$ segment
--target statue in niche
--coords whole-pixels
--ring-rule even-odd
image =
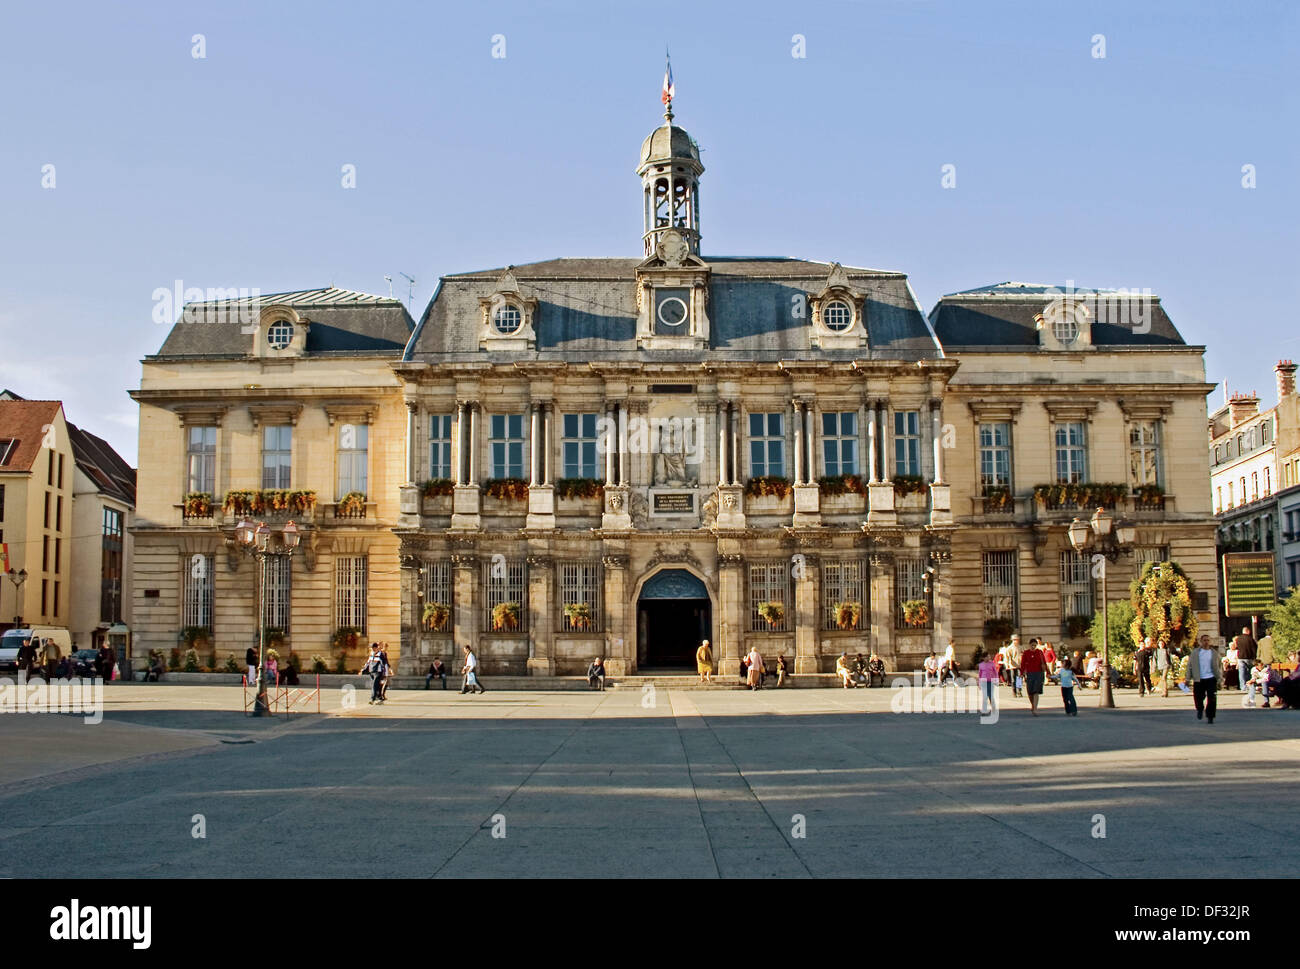
[[[694,484],[691,472],[686,460],[686,445],[682,421],[676,418],[662,422],[659,427],[657,452],[655,456],[654,484],[672,487],[686,487]]]

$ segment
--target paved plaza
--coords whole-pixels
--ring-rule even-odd
[[[242,716],[238,687],[109,685],[101,725],[70,715],[0,715],[0,874],[7,877],[392,876],[836,877],[845,876],[1247,877],[1292,875],[1300,859],[1293,829],[1300,775],[1300,712],[1242,708],[1240,693],[1224,693],[1216,723],[1196,722],[1190,698],[1117,695],[1120,710],[1098,711],[1094,692],[1084,693],[1077,719],[1062,715],[1057,691],[1049,689],[1039,717],[1004,690],[998,723],[981,725],[976,714],[891,713],[894,690],[643,691],[634,685],[600,693],[394,691],[387,705],[342,707],[342,690],[325,691],[321,716],[256,721]],[[1188,830],[1208,833],[1194,844]]]

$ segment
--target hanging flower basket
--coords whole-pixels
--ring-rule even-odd
[[[861,603],[854,601],[836,602],[833,606],[833,613],[837,627],[844,630],[857,629],[861,616]]]
[[[563,610],[571,628],[577,630],[585,630],[591,628],[592,618],[590,604],[583,602],[567,603]]]
[[[917,599],[905,601],[902,605],[903,617],[905,624],[914,627],[925,627],[929,622],[930,616],[928,603],[924,600]]]
[[[767,622],[770,628],[774,627],[784,621],[785,615],[785,608],[783,603],[776,601],[765,601],[758,604],[757,609],[759,616]]]
[[[518,629],[520,617],[520,604],[516,602],[503,602],[493,607],[492,614],[492,630],[497,631],[514,631]]]
[[[450,617],[450,609],[447,604],[439,602],[431,602],[424,605],[422,616],[422,622],[429,631],[443,631]]]

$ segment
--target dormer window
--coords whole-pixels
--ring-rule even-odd
[[[1083,301],[1068,297],[1057,297],[1045,306],[1041,312],[1035,315],[1035,321],[1040,334],[1040,345],[1050,350],[1079,350],[1091,347],[1091,334],[1090,313],[1087,306]]]
[[[496,332],[502,335],[513,335],[519,330],[523,323],[523,315],[518,307],[508,303],[500,306],[493,313],[493,325]]]
[[[837,333],[842,332],[850,328],[853,323],[853,312],[850,304],[842,300],[832,300],[823,307],[823,319],[827,329]]]
[[[281,350],[288,348],[292,342],[294,331],[292,324],[286,321],[277,321],[269,327],[267,335],[268,344],[272,349]]]
[[[1071,345],[1077,340],[1079,333],[1079,327],[1072,315],[1070,316],[1059,316],[1052,322],[1053,334],[1062,345]]]

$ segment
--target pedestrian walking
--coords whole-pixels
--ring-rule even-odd
[[[1161,693],[1163,698],[1168,698],[1169,684],[1172,673],[1171,655],[1168,645],[1162,641],[1156,648],[1155,655],[1155,665],[1162,684]]]
[[[1199,640],[1198,646],[1192,650],[1188,660],[1187,679],[1192,682],[1197,719],[1205,718],[1211,725],[1214,721],[1217,704],[1217,691],[1222,676],[1221,663],[1218,650],[1210,645],[1209,636],[1203,634]]]
[[[1020,638],[1019,634],[1013,634],[1009,643],[1004,649],[1004,663],[1009,673],[1009,682],[1013,689],[1013,696],[1018,697],[1022,696],[1021,655]]]
[[[371,652],[366,663],[360,672],[372,676],[372,692],[369,704],[383,703],[382,688],[383,677],[385,672],[384,661],[380,653],[380,644],[376,642],[371,644]]]
[[[1020,668],[1024,683],[1024,687],[1029,699],[1032,713],[1036,717],[1038,702],[1043,690],[1046,664],[1042,651],[1038,647],[1038,642],[1037,638],[1031,638],[1028,646],[1020,656]]]
[[[1138,682],[1139,696],[1143,696],[1147,693],[1155,693],[1150,678],[1150,669],[1152,654],[1152,639],[1147,637],[1134,655],[1134,672]]]
[[[251,645],[246,651],[247,682],[250,686],[255,683],[257,679],[257,671],[258,659],[257,652]]]
[[[380,694],[381,701],[386,701],[386,697],[387,691],[394,674],[394,670],[390,662],[386,641],[380,644],[380,654],[384,669]]]
[[[978,675],[981,694],[981,715],[990,715],[996,707],[996,690],[999,679],[999,669],[996,655],[984,655],[978,667]]]
[[[1067,716],[1077,716],[1077,704],[1074,697],[1074,688],[1076,680],[1071,660],[1067,657],[1062,660],[1060,675],[1060,684],[1062,699]]]
[[[763,658],[755,646],[748,655],[748,685],[750,690],[761,689],[764,669]]]
[[[697,669],[701,683],[711,683],[714,660],[709,639],[704,639],[698,649],[696,655]]]
[[[1247,683],[1253,669],[1254,663],[1258,655],[1258,644],[1251,634],[1249,627],[1243,627],[1241,634],[1234,638],[1233,642],[1237,655],[1237,664],[1239,689],[1244,692],[1247,688]]]
[[[461,671],[464,676],[464,682],[461,692],[462,694],[475,692],[482,693],[486,692],[479,678],[479,661],[469,645],[465,644],[463,648],[465,655],[465,661]]]

